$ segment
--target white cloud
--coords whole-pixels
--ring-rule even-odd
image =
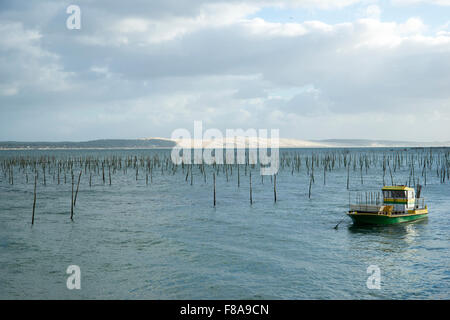
[[[83,17],[95,16],[95,20],[84,21],[82,32],[74,33],[52,25],[62,17],[45,18],[51,26],[35,27],[5,19],[0,25],[0,98],[1,110],[0,135],[13,139],[34,131],[42,133],[41,140],[60,134],[60,139],[80,139],[120,137],[169,136],[174,127],[191,127],[193,120],[201,119],[210,127],[226,128],[249,127],[280,128],[282,136],[298,138],[354,137],[355,131],[362,132],[360,138],[415,139],[425,134],[435,140],[450,139],[446,123],[450,117],[450,35],[445,25],[433,34],[428,34],[428,27],[419,16],[399,21],[379,21],[380,12],[387,10],[369,1],[360,2],[365,11],[364,18],[342,23],[315,21],[276,23],[255,16],[260,8],[275,3],[267,1],[214,3],[199,1],[174,3],[167,2],[141,3],[141,7],[133,9],[119,2],[103,8],[84,5]],[[323,1],[314,3],[322,8],[348,6],[358,1]],[[420,125],[422,120],[431,128],[426,133],[408,130],[413,125]],[[313,1],[294,1],[281,6],[313,6]],[[424,112],[434,117],[423,119]],[[384,128],[393,126],[388,133]]]
[[[0,39],[0,69],[2,72],[2,76],[0,80],[1,95],[10,96],[16,95],[22,90],[32,89],[40,91],[58,91],[68,89],[69,87],[68,79],[72,74],[68,72],[64,72],[57,55],[42,48],[41,46],[42,34],[37,30],[24,28],[21,22],[5,22],[0,24],[0,33],[2,36]]]
[[[379,19],[381,14],[381,10],[379,6],[377,5],[372,5],[374,4],[370,5],[366,8],[366,16],[369,18],[375,19]]]
[[[83,36],[80,37],[81,41],[88,44],[109,45],[127,45],[132,44],[145,45],[173,40],[184,35],[195,32],[204,28],[215,28],[233,24],[239,22],[247,16],[258,11],[260,7],[251,4],[243,3],[208,3],[200,6],[195,16],[172,16],[161,18],[125,17],[122,18],[119,12],[116,18],[109,18],[104,24],[100,24],[98,29],[93,35]]]
[[[301,24],[295,23],[278,23],[268,22],[260,18],[255,18],[250,20],[246,20],[242,22],[245,27],[250,33],[266,37],[274,36],[277,37],[282,36],[286,36],[290,37],[302,35],[307,32],[305,28]]]
[[[267,4],[276,5],[282,7],[300,7],[319,8],[324,9],[341,8],[346,7],[360,2],[363,0],[289,0],[287,1],[266,1],[266,6]]]
[[[10,51],[17,50],[21,52],[30,56],[36,57],[40,57],[50,55],[49,53],[44,51],[36,45],[38,43],[42,36],[38,31],[34,30],[25,30],[22,24],[18,22],[11,22],[7,23],[0,23],[0,33],[2,36],[0,39],[0,46],[2,49],[2,51]]]
[[[398,5],[409,5],[424,4],[428,4],[446,6],[450,6],[450,0],[391,0],[393,4]]]
[[[11,96],[16,95],[19,91],[18,87],[15,85],[0,84],[0,95],[7,96]]]

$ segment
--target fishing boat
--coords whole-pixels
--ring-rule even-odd
[[[414,188],[403,185],[397,185],[393,186],[384,186],[382,189],[383,198],[370,195],[365,197],[366,201],[363,201],[361,196],[357,204],[351,204],[347,215],[352,219],[354,224],[366,224],[387,225],[423,219],[428,216],[428,209],[424,202],[424,198],[420,198],[421,186],[417,185],[417,193]]]

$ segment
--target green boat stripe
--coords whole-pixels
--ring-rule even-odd
[[[396,216],[373,215],[368,215],[360,214],[362,215],[354,214],[348,214],[352,219],[354,223],[373,224],[392,224],[411,221],[425,218],[429,215],[426,213],[421,214],[417,214],[405,215],[394,217]]]

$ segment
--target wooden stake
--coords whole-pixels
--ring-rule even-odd
[[[37,180],[37,175],[35,175],[35,179],[34,192],[33,209],[32,212],[32,225],[34,225],[35,208],[36,204],[36,196]]]
[[[237,165],[238,171],[238,178],[237,176],[238,180],[238,189],[240,186],[240,175],[239,166],[240,168],[239,164]]]
[[[347,168],[347,190],[349,190],[349,175],[350,165],[348,165]]]
[[[215,208],[216,206],[216,176],[214,171],[213,176],[213,182],[214,186],[213,197],[213,204]]]
[[[276,179],[277,175],[275,173],[274,178],[274,200],[275,204],[277,202],[277,198],[276,185]]]
[[[252,206],[253,201],[252,200],[252,181],[251,176],[251,172],[250,170],[249,178],[249,182],[250,188],[249,193],[250,191],[250,203]]]
[[[82,171],[81,169],[78,179],[77,186],[75,195],[74,200],[74,208],[76,205],[77,196],[79,189],[80,181],[82,173]]]
[[[312,176],[310,176],[309,192],[309,200],[311,198],[311,194],[312,180]]]
[[[74,209],[73,211],[74,205],[74,178],[73,171],[71,175],[72,177],[72,185],[71,202],[71,214],[70,218],[73,222],[73,213]]]

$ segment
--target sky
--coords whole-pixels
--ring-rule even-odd
[[[450,141],[450,0],[256,0],[252,1],[180,0],[146,0],[124,1],[90,0],[69,1],[29,0],[0,0],[0,141],[79,141],[99,139],[127,139],[170,136],[178,127],[193,131],[194,120],[203,121],[203,128],[232,129],[279,129],[281,138],[305,139],[377,139],[423,141]],[[79,5],[81,29],[67,29],[66,22],[70,15],[65,10],[72,4]]]

